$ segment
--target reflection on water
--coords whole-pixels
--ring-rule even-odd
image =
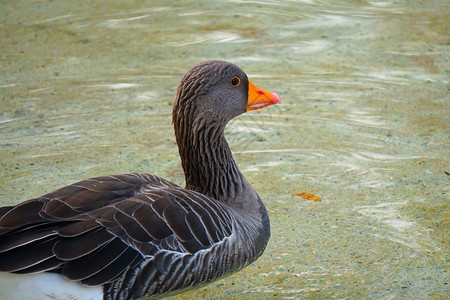
[[[387,239],[395,243],[399,243],[407,247],[412,248],[417,251],[440,251],[441,249],[437,247],[435,242],[430,237],[430,229],[422,227],[401,213],[402,212],[398,209],[407,206],[407,201],[390,203],[388,202],[372,206],[353,207],[356,211],[365,217],[375,219],[380,226],[373,228],[375,232],[373,234],[376,238],[383,239]]]
[[[227,129],[227,138],[243,171],[265,202],[271,217],[272,237],[264,257],[235,275],[179,297],[187,299],[208,298],[407,298],[448,298],[448,185],[449,158],[448,63],[448,3],[444,1],[301,1],[157,1],[59,2],[13,1],[1,3],[0,16],[2,47],[0,86],[2,106],[0,110],[0,191],[2,204],[16,203],[84,178],[100,175],[144,171],[161,175],[179,184],[184,184],[171,125],[171,106],[180,77],[187,68],[205,59],[227,59],[240,65],[257,85],[280,94],[283,102],[260,112],[248,113],[231,122]],[[301,191],[322,197],[322,202],[311,202],[290,195]]]

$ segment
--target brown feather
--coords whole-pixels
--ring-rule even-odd
[[[107,231],[103,228],[95,228],[90,231],[74,237],[70,238],[63,238],[58,240],[53,247],[53,252],[58,259],[66,261],[71,261],[87,255],[98,249],[109,242],[115,238]]]

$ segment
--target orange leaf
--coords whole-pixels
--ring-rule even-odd
[[[299,196],[305,199],[312,201],[319,201],[323,200],[319,197],[312,194],[304,193],[298,193],[296,194],[292,194],[292,196]]]

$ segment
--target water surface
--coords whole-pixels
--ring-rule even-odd
[[[3,1],[0,5],[1,50],[0,65],[0,200],[2,205],[17,203],[79,180],[100,175],[148,171],[180,184],[184,181],[171,125],[171,107],[181,75],[191,66],[207,59],[227,59],[245,70],[254,83],[281,96],[282,104],[246,114],[229,123],[227,137],[240,167],[266,204],[272,222],[272,237],[265,253],[259,260],[239,273],[200,289],[175,297],[182,299],[270,299],[372,298],[377,299],[438,299],[448,297],[449,219],[449,53],[449,5],[447,1],[347,1],[276,1]],[[303,192],[318,195],[323,201],[313,202],[290,195]]]

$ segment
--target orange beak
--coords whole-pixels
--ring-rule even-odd
[[[267,91],[264,90],[255,85],[249,80],[249,92],[247,106],[247,107],[246,111],[259,109],[270,105],[275,104],[280,102],[280,97],[275,93]]]

